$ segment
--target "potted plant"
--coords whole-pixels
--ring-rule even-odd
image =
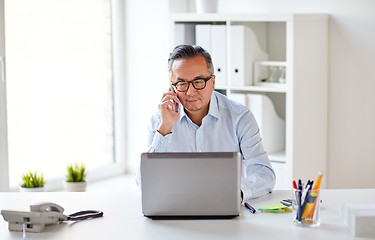
[[[23,192],[44,192],[45,190],[45,186],[44,188],[45,183],[43,174],[42,172],[39,176],[36,171],[34,172],[28,171],[28,172],[22,175],[22,181],[20,184],[20,191]]]
[[[72,164],[67,166],[67,172],[68,172],[66,181],[64,183],[64,187],[66,191],[71,192],[84,192],[86,189],[87,183],[85,180],[86,174],[85,169],[86,171],[85,164],[78,165],[76,162],[76,164]]]

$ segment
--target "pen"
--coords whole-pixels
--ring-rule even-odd
[[[289,199],[284,199],[286,200],[281,200],[280,203],[281,203],[285,206],[289,207],[293,205],[292,204],[293,200]]]
[[[297,199],[297,220],[300,221],[301,221],[302,211],[302,198],[303,184],[300,178],[298,181]]]
[[[319,175],[316,181],[316,183],[313,189],[314,190],[319,190],[320,188],[320,186],[323,175],[320,171],[319,174]]]
[[[293,188],[296,189],[297,189],[297,185],[295,180],[293,180]]]
[[[256,211],[249,203],[245,202],[244,204],[251,212],[252,213],[254,214]]]

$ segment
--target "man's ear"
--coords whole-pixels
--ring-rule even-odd
[[[213,87],[215,88],[215,77],[217,76],[213,75],[212,76]]]

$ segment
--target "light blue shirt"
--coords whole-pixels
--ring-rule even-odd
[[[242,155],[242,168],[244,173],[241,180],[241,189],[244,195],[244,200],[261,196],[271,192],[275,184],[275,175],[267,155],[263,148],[259,128],[253,115],[246,106],[234,101],[219,93],[214,91],[211,98],[208,114],[203,118],[201,127],[192,122],[185,112],[182,105],[180,103],[179,117],[170,134],[163,136],[157,131],[161,121],[160,112],[157,112],[152,118],[148,133],[148,152],[240,152]],[[140,183],[140,175],[138,171],[137,182]]]

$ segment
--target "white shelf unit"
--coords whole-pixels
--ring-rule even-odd
[[[312,180],[316,178],[319,171],[326,175],[327,163],[327,108],[328,66],[328,26],[329,16],[324,14],[203,14],[182,13],[170,15],[170,29],[171,49],[178,44],[194,44],[195,34],[194,27],[198,24],[224,25],[226,30],[226,56],[230,56],[232,51],[230,34],[233,26],[242,25],[249,27],[254,33],[260,46],[269,56],[268,61],[276,61],[286,66],[285,83],[276,87],[268,86],[231,86],[231,76],[230,71],[226,71],[226,85],[216,85],[216,88],[227,94],[236,93],[241,93],[245,94],[252,93],[264,94],[271,99],[279,116],[285,120],[285,148],[268,153],[271,163],[286,164],[280,169],[285,169],[277,185],[289,189],[293,179]],[[225,58],[227,69],[231,69],[231,62],[230,57]],[[322,188],[326,187],[326,182],[322,181]]]

